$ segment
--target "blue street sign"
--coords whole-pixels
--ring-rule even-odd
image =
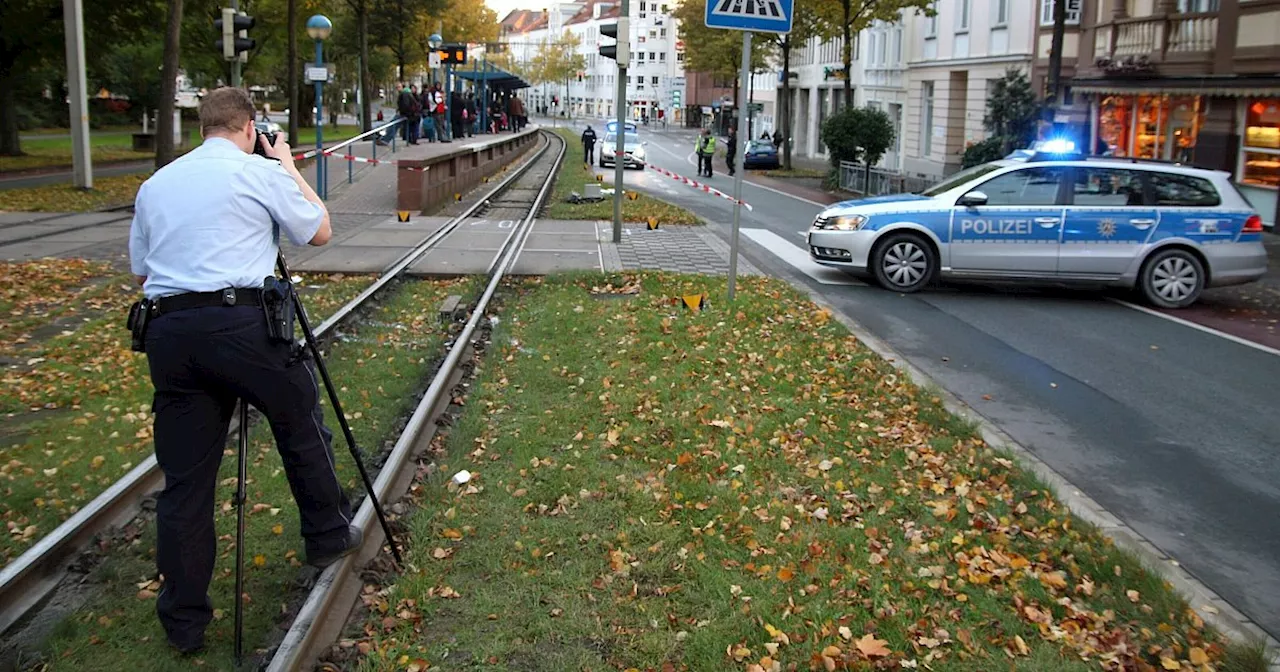
[[[706,0],[705,22],[708,27],[760,32],[787,33],[791,31],[793,14],[793,0]]]

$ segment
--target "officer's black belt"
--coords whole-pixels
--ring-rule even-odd
[[[227,306],[249,306],[258,307],[262,305],[260,289],[233,288],[207,292],[194,292],[162,297],[152,302],[152,317],[182,310],[204,307]]]

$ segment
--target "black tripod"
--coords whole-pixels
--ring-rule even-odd
[[[337,391],[328,372],[298,293],[293,291],[292,296],[295,312],[305,340],[325,387],[338,422],[388,543],[396,564],[402,564],[401,555],[396,545],[384,511],[375,493],[372,480],[366,468],[352,431],[344,415]],[[247,430],[248,404],[242,400],[240,412],[238,482],[236,496],[237,508],[236,575],[236,591],[234,649],[238,665],[242,657],[243,583],[243,568],[247,462]],[[277,254],[277,270],[286,281],[292,275],[281,252]]]

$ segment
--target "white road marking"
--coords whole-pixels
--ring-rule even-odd
[[[1216,329],[1126,301],[1108,297],[1112,302],[1146,314],[1165,319],[1175,323],[1201,331],[1271,355],[1280,356],[1280,350],[1239,337]]]
[[[806,251],[787,241],[782,237],[766,229],[750,228],[742,228],[741,233],[777,256],[781,259],[820,283],[828,285],[864,285],[842,272],[813,262]]]

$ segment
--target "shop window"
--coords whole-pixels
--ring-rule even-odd
[[[1244,162],[1241,181],[1246,184],[1274,188],[1280,187],[1280,99],[1261,99],[1250,101],[1246,109],[1244,139],[1243,137]]]

